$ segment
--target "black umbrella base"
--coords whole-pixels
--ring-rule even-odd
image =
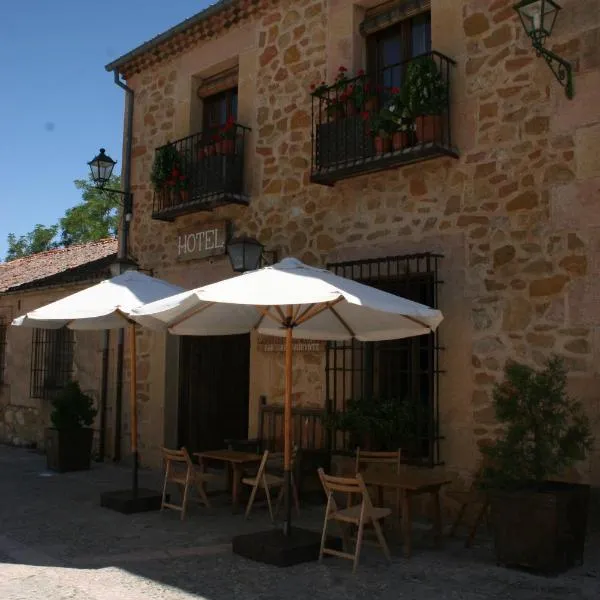
[[[305,562],[318,560],[321,538],[321,533],[293,527],[289,536],[285,536],[281,530],[277,529],[242,535],[234,537],[232,541],[232,547],[233,553],[255,561],[282,567],[286,567]]]
[[[139,488],[135,497],[131,489],[125,490],[110,491],[102,493],[100,497],[100,506],[125,514],[129,514],[159,510],[161,506],[162,495],[158,492],[153,490],[143,488]]]

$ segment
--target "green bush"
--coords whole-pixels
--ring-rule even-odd
[[[585,457],[592,447],[593,438],[591,433],[589,420],[583,411],[581,404],[569,398],[566,392],[566,370],[562,359],[553,355],[542,369],[537,371],[530,366],[511,361],[506,364],[504,381],[496,385],[493,393],[496,416],[504,428],[504,435],[492,444],[481,449],[489,466],[484,470],[483,482],[486,487],[504,488],[517,487],[534,482],[539,483],[562,474],[564,470]]]
[[[69,381],[61,391],[53,398],[52,403],[53,409],[50,417],[53,427],[59,430],[73,430],[91,426],[98,411],[94,407],[94,401],[90,396],[83,393],[77,381]]]
[[[366,449],[392,451],[400,448],[404,450],[415,447],[418,442],[418,426],[424,418],[421,405],[418,401],[393,399],[369,398],[348,399],[345,411],[331,414],[326,421],[326,425],[334,431],[343,431],[349,433],[351,447],[358,445]]]

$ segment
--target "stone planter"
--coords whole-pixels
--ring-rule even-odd
[[[499,491],[491,494],[491,510],[497,562],[502,565],[528,568],[546,574],[556,574],[582,563],[586,532],[590,489],[588,485],[553,482],[548,482],[539,487],[531,487],[517,491]]]
[[[54,471],[63,472],[90,469],[91,453],[93,435],[93,430],[90,428],[84,428],[73,430],[59,430],[52,428],[47,428],[45,434],[45,445],[47,461],[47,468]]]

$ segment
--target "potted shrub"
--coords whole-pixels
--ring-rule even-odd
[[[416,123],[416,133],[418,141],[422,143],[435,141],[442,129],[442,115],[447,106],[448,98],[448,86],[442,75],[436,62],[431,56],[427,55],[415,59],[408,64],[406,72],[406,77],[403,85],[404,103],[410,112]]]
[[[93,422],[97,412],[92,398],[81,391],[79,384],[75,381],[70,381],[65,386],[52,400],[53,409],[50,416],[52,427],[46,430],[45,444],[48,468],[60,472],[89,469],[90,465],[93,431],[90,427]]]
[[[388,114],[383,108],[381,111],[370,116],[369,125],[369,130],[374,142],[375,154],[378,155],[389,152],[391,147],[391,134],[393,126]],[[365,113],[365,117],[369,117],[368,113]]]
[[[328,416],[325,422],[327,427],[334,431],[348,432],[350,447],[360,446],[365,449],[378,451],[395,450],[401,447],[409,457],[418,451],[418,425],[420,406],[418,401],[414,401],[407,397],[403,400],[392,398],[388,399],[376,398],[363,398],[351,399],[347,402],[345,411],[334,413]]]
[[[503,425],[504,434],[493,443],[482,448],[488,466],[484,469],[483,484],[490,492],[497,561],[503,565],[525,567],[548,573],[560,572],[583,560],[590,486],[556,481],[576,461],[584,459],[592,444],[589,421],[582,410],[581,404],[570,399],[566,392],[566,372],[562,359],[552,356],[541,370],[511,361],[505,367],[505,380],[494,387],[494,402],[497,419]]]
[[[412,145],[412,134],[415,128],[414,121],[407,106],[404,104],[399,88],[392,88],[390,98],[382,111],[382,116],[390,122],[391,136],[391,145],[393,150],[397,151]]]

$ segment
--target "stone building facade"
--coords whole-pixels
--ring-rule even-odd
[[[69,379],[76,379],[84,392],[90,394],[98,406],[100,399],[103,336],[101,332],[32,329],[10,326],[11,321],[18,316],[64,297],[110,276],[110,264],[116,259],[117,243],[113,238],[96,242],[40,253],[0,264],[0,443],[44,448],[44,429],[50,426],[51,393]],[[106,442],[113,439],[115,375],[114,347],[109,355],[110,381],[108,385]],[[96,430],[96,451],[98,448],[99,418],[94,426]],[[107,453],[112,447],[107,444]]]
[[[440,458],[447,470],[467,479],[478,461],[478,445],[498,432],[493,413],[491,391],[509,357],[539,366],[551,352],[567,360],[571,391],[582,399],[600,435],[600,311],[600,210],[597,206],[600,190],[600,0],[566,0],[547,45],[574,66],[575,96],[570,101],[544,62],[534,52],[510,0],[428,0],[382,3],[378,0],[225,0],[106,66],[124,76],[134,92],[132,176],[135,204],[129,249],[144,268],[169,281],[190,288],[233,275],[228,260],[222,255],[183,262],[178,255],[178,236],[227,220],[235,233],[253,236],[280,257],[291,255],[315,266],[424,254],[441,255],[435,276],[439,281],[437,303],[445,318],[439,330],[439,382],[437,389]],[[315,159],[314,103],[310,84],[333,81],[341,64],[353,75],[369,67],[364,23],[382,14],[394,24],[404,11],[406,18],[429,11],[431,48],[452,59],[449,114],[453,153],[395,164],[324,185],[310,181]],[[150,179],[156,148],[201,131],[211,86],[220,91],[219,73],[237,88],[237,122],[248,128],[243,148],[244,192],[249,204],[226,203],[210,211],[192,210],[164,221],[156,211],[157,198]],[[140,380],[142,459],[157,464],[160,443],[178,443],[180,341],[142,331],[144,362],[139,369]],[[255,435],[260,397],[277,404],[283,396],[282,355],[263,351],[254,335],[250,342],[248,434]],[[326,352],[297,352],[293,376],[296,406],[325,407],[328,392]],[[599,450],[569,475],[600,484]]]

